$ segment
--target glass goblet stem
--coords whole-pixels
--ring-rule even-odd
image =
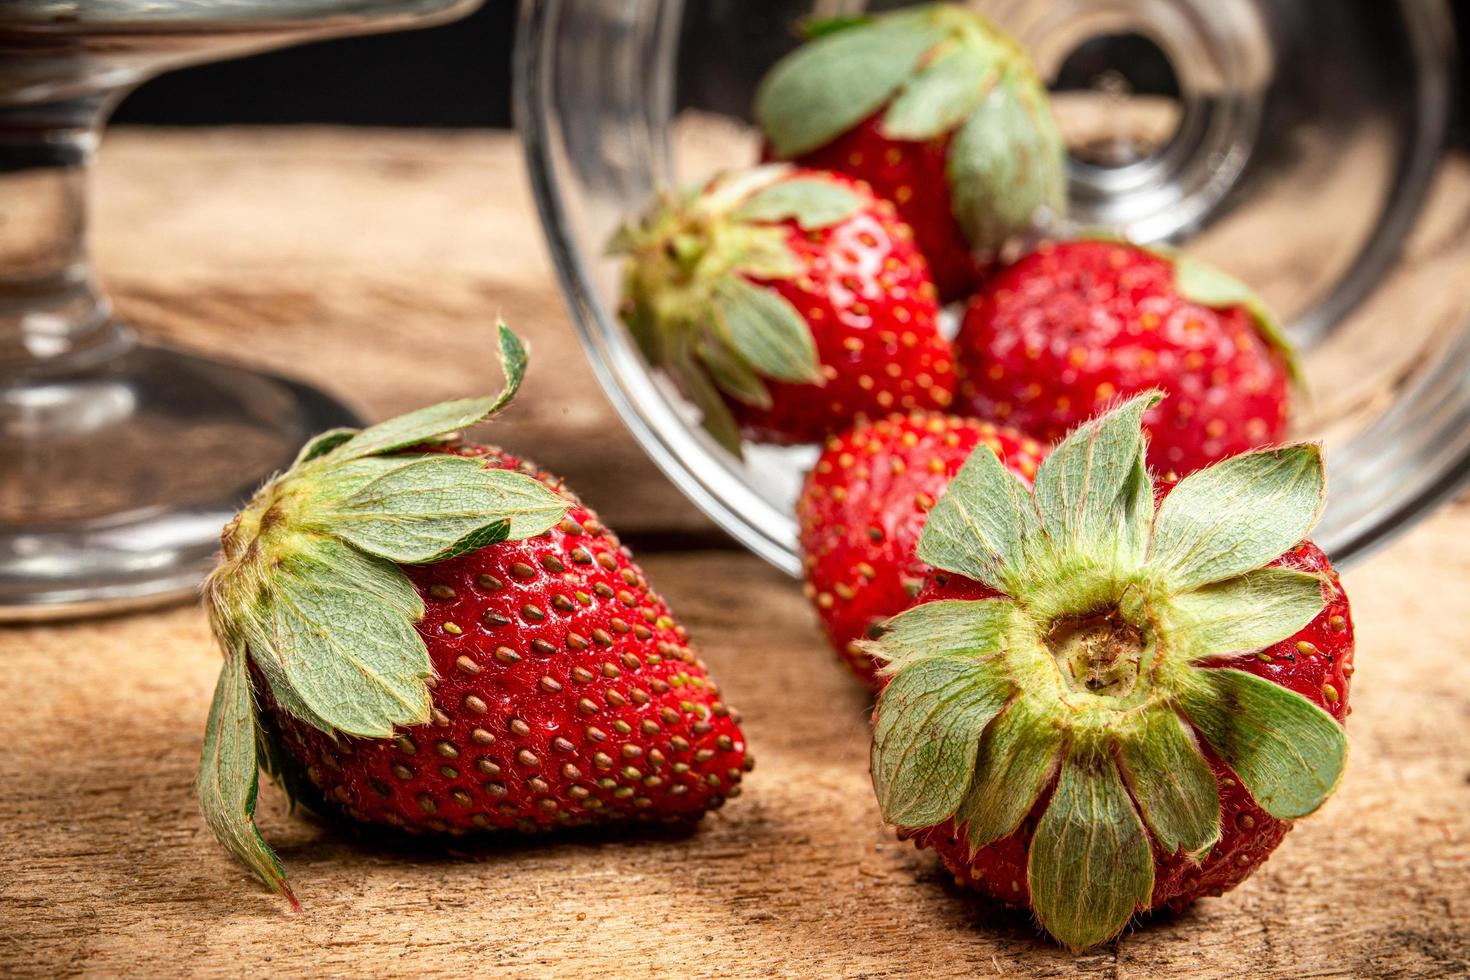
[[[130,332],[110,316],[109,305],[95,283],[87,246],[89,176],[100,126],[116,97],[104,93],[38,105],[0,106],[0,371],[12,376],[78,368],[79,362],[114,355],[131,342]]]

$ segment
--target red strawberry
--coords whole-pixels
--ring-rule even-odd
[[[201,764],[200,799],[215,833],[264,880],[294,902],[278,863],[252,826],[257,761],[294,792],[358,821],[453,835],[477,829],[539,830],[629,820],[692,820],[736,794],[750,761],[739,725],[668,609],[614,535],[555,478],[492,448],[452,442],[423,445],[497,410],[506,398],[439,405],[366,430],[318,437],[293,469],[266,486],[225,531],[223,560],[205,593],[226,657]],[[512,391],[520,378],[518,343],[505,332]]]
[[[1151,466],[1184,474],[1218,459],[1282,440],[1286,435],[1292,356],[1279,328],[1259,300],[1238,282],[1196,261],[1115,242],[1081,241],[1043,246],[994,276],[971,302],[956,343],[967,410],[1011,424],[1051,441],[1123,396],[1158,386],[1172,395],[1148,415]]]
[[[807,479],[797,506],[807,594],[816,607],[827,636],[847,666],[871,686],[876,687],[875,665],[858,643],[874,625],[912,606],[916,592],[931,569],[914,554],[926,515],[976,446],[983,443],[999,455],[1008,468],[1030,483],[1045,448],[1019,432],[987,422],[936,413],[911,413],[860,425],[830,440]]]
[[[846,19],[831,30],[819,25],[818,36],[778,63],[765,78],[756,99],[755,114],[768,140],[767,155],[866,179],[876,193],[895,202],[901,215],[915,230],[944,300],[957,299],[971,291],[1005,241],[1029,230],[1042,211],[1059,217],[1065,209],[1065,153],[1042,86],[1024,50],[980,16],[955,5],[939,4],[867,18]]]
[[[1202,470],[1155,495],[1143,462],[1142,416],[1159,396],[1150,392],[1074,432],[1040,465],[1031,493],[985,449],[978,449],[929,516],[918,553],[936,568],[913,608],[892,620],[870,648],[889,681],[876,706],[872,773],[885,819],[939,854],[958,880],[1007,903],[1031,908],[1047,932],[1074,949],[1116,936],[1136,913],[1222,893],[1246,878],[1278,845],[1294,819],[1315,811],[1338,784],[1343,767],[1354,636],[1347,599],[1324,554],[1304,538],[1321,511],[1322,463],[1316,447],[1296,446],[1243,454]]]
[[[665,369],[703,412],[706,427],[725,446],[738,453],[740,433],[758,441],[785,443],[816,441],[858,418],[903,409],[942,407],[951,401],[955,378],[949,347],[938,331],[935,291],[910,229],[896,218],[892,205],[874,198],[867,186],[842,176],[775,165],[721,176],[693,195],[663,201],[638,227],[624,230],[613,247],[627,255],[623,316],[649,360]]]

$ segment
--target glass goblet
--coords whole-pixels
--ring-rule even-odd
[[[0,0],[0,621],[84,614],[166,601],[194,591],[211,563],[221,526],[264,478],[288,466],[305,437],[330,427],[357,424],[353,414],[331,398],[293,380],[144,343],[114,315],[96,283],[86,245],[88,173],[101,128],[111,107],[140,80],[175,67],[327,37],[428,25],[468,13],[480,0]]]

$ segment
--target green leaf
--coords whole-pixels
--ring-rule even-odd
[[[567,499],[526,474],[487,467],[478,459],[443,455],[382,460],[395,465],[344,498],[325,501],[310,510],[302,522],[306,528],[332,534],[370,554],[398,563],[417,564],[436,562],[509,538],[519,540],[536,536],[562,520],[569,506]]]
[[[1243,282],[1213,266],[1181,253],[1172,253],[1170,257],[1175,270],[1175,286],[1182,297],[1199,305],[1215,308],[1227,308],[1247,305],[1255,300],[1255,294]]]
[[[882,662],[886,673],[895,673],[923,659],[937,657],[965,657],[979,659],[1003,653],[1015,613],[1015,604],[1008,599],[994,598],[981,600],[943,600],[922,604],[897,615],[884,624],[882,637],[874,641],[865,641],[859,645]]]
[[[477,424],[500,410],[515,396],[524,377],[527,363],[526,351],[514,333],[503,323],[497,323],[499,354],[506,384],[499,396],[452,401],[417,410],[368,428],[320,458],[342,461],[380,454],[426,442]]]
[[[238,643],[227,650],[210,709],[196,784],[203,816],[218,840],[271,890],[284,896],[296,910],[300,908],[277,856],[263,840],[254,822],[258,783],[258,761],[253,699],[246,658]]]
[[[863,199],[849,188],[830,180],[811,177],[800,177],[778,182],[755,193],[734,213],[734,219],[744,222],[773,222],[794,219],[801,228],[808,230],[825,228],[839,223],[856,213],[863,205]]]
[[[1345,731],[1329,714],[1299,694],[1257,676],[1230,668],[1193,668],[1180,697],[1187,715],[1214,750],[1236,773],[1261,807],[1277,819],[1297,819],[1316,811],[1338,786],[1346,763],[1347,745]]]
[[[772,162],[749,167],[738,168],[719,173],[704,186],[694,185],[681,207],[707,215],[722,215],[736,210],[752,197],[796,172],[796,166],[785,162]]]
[[[1289,369],[1296,380],[1300,380],[1300,363],[1281,323],[1261,298],[1241,281],[1206,263],[1179,253],[1167,253],[1166,257],[1174,266],[1176,288],[1181,296],[1191,302],[1214,309],[1244,308],[1255,323],[1263,338],[1285,355]]]
[[[431,698],[424,680],[434,675],[425,644],[413,624],[422,614],[422,604],[401,571],[395,565],[365,556],[347,544],[325,537],[280,561],[251,619],[249,651],[284,708],[324,731],[378,738],[390,736],[395,726],[421,723],[428,719]]]
[[[1321,578],[1286,568],[1265,567],[1168,598],[1159,612],[1170,643],[1182,657],[1192,660],[1213,656],[1257,651],[1286,639],[1307,626],[1326,606]]]
[[[1033,907],[1045,930],[1075,951],[1102,942],[1120,933],[1136,911],[1149,905],[1154,881],[1153,859],[1147,835],[1112,759],[1102,754],[1077,757],[1076,752],[1064,763],[1058,786],[1037,827],[1028,856],[1028,879]]]
[[[371,557],[334,538],[314,537],[305,540],[302,547],[278,566],[315,581],[325,588],[361,595],[412,625],[424,615],[423,600],[398,565]],[[290,651],[279,647],[271,612],[271,600],[269,594],[253,598],[241,608],[219,609],[211,602],[211,616],[218,631],[234,629],[247,640],[250,657],[265,676],[277,701],[286,712],[328,733],[332,723],[317,716],[311,706],[293,686],[284,657]]]
[[[360,430],[349,428],[335,428],[322,433],[309,440],[301,449],[293,464],[294,468],[326,454],[356,436]]]
[[[975,449],[929,514],[917,549],[918,557],[928,564],[984,583],[998,590],[1009,592],[1023,568],[1025,557],[1042,533],[1031,493],[988,446],[981,445]]]
[[[809,326],[790,302],[773,290],[755,285],[737,274],[723,278],[716,286],[714,304],[722,334],[756,372],[768,378],[795,383],[821,384],[823,380],[813,338]]]
[[[1232,457],[1182,479],[1160,506],[1155,521],[1148,566],[1158,581],[1177,593],[1261,567],[1301,542],[1318,520],[1323,505],[1325,480],[1320,449],[1312,444],[1277,449],[1265,449]]]
[[[1142,732],[1122,740],[1120,765],[1145,820],[1166,854],[1184,853],[1193,859],[1202,854],[1220,838],[1220,809],[1217,782],[1190,729],[1168,705],[1159,705],[1146,712]]]
[[[866,15],[834,15],[825,17],[813,17],[806,20],[800,25],[800,34],[807,41],[853,27],[870,24],[874,18]]]
[[[769,389],[744,361],[722,343],[701,339],[696,346],[696,355],[710,377],[723,393],[743,404],[762,409],[769,409],[773,403]]]
[[[954,815],[970,784],[982,731],[1010,697],[1011,686],[996,663],[962,658],[932,658],[916,662],[896,675],[879,698],[872,754],[872,775],[884,821],[903,827],[927,827]]]
[[[787,230],[783,226],[765,225],[732,225],[725,233],[721,245],[729,249],[729,270],[760,280],[790,280],[800,275],[804,267],[802,261],[790,247]]]
[[[885,18],[813,39],[782,60],[764,77],[755,99],[754,114],[777,156],[787,158],[803,154],[826,144],[876,111],[914,70],[926,52],[945,37],[949,29],[924,18]]]
[[[740,430],[732,412],[711,380],[693,361],[688,354],[676,354],[665,364],[665,369],[679,388],[701,412],[703,427],[717,443],[738,459],[743,459],[743,448]]]
[[[1156,390],[1134,396],[1116,408],[1077,427],[1049,453],[1038,468],[1034,485],[1035,500],[1044,526],[1053,541],[1066,552],[1088,557],[1093,564],[1131,569],[1144,558],[1153,511],[1153,493],[1144,462],[1146,444],[1142,430],[1143,415],[1163,398]]]
[[[1038,711],[1028,698],[1020,697],[1013,701],[987,729],[981,741],[972,785],[956,817],[965,828],[972,851],[1014,832],[1055,776],[1058,756],[1062,743],[1062,731],[1046,713]]]
[[[652,365],[659,365],[665,362],[663,338],[658,328],[657,318],[643,296],[634,273],[634,263],[630,261],[625,268],[623,289],[624,301],[619,308],[619,315],[646,360]]]
[[[1012,71],[993,87],[951,141],[947,165],[954,214],[974,251],[985,256],[995,254],[1009,238],[1027,231],[1042,208],[1062,217],[1066,208],[1065,152],[1042,88],[1032,79],[1023,79]]]
[[[922,141],[945,134],[963,122],[980,103],[1000,76],[1000,70],[982,49],[972,44],[958,44],[933,59],[907,83],[885,112],[881,128],[887,137],[898,140]]]

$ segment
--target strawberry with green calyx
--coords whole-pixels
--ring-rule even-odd
[[[1043,440],[1055,440],[1120,397],[1158,387],[1171,396],[1146,415],[1151,465],[1160,472],[1186,473],[1215,461],[1286,437],[1292,381],[1298,374],[1296,359],[1281,327],[1264,303],[1241,282],[1194,258],[1167,249],[1139,246],[1113,239],[1093,238],[1044,245],[993,275],[971,301],[955,344],[966,411],[1020,428]]]
[[[861,416],[883,415],[892,410],[941,407],[951,400],[955,377],[949,347],[939,333],[934,288],[909,228],[896,218],[892,205],[874,197],[866,186],[843,176],[774,165],[724,175],[687,194],[666,197],[637,225],[620,232],[611,249],[627,256],[622,315],[649,362],[663,368],[702,412],[705,426],[722,445],[739,455],[741,433],[758,441],[785,443],[817,441]]]
[[[1161,396],[1150,391],[1074,431],[1042,462],[1030,491],[984,446],[978,449],[930,514],[918,555],[937,569],[915,607],[889,621],[885,635],[867,645],[890,679],[877,706],[872,773],[884,819],[939,851],[958,878],[1010,903],[1028,903],[1047,932],[1074,950],[1111,939],[1140,911],[1218,893],[1240,881],[1269,854],[1294,819],[1316,811],[1339,783],[1348,751],[1343,727],[1353,644],[1346,599],[1320,552],[1303,540],[1321,512],[1324,482],[1319,450],[1307,444],[1247,453],[1200,471],[1157,494],[1144,463],[1143,415]]]
[[[895,202],[901,215],[914,229],[944,300],[968,294],[1007,240],[1028,231],[1043,213],[1059,217],[1066,211],[1065,150],[1050,111],[1047,94],[1024,50],[979,15],[952,4],[934,4],[871,17],[820,22],[809,41],[770,70],[756,96],[755,113],[773,157],[849,174],[868,182],[876,193]]]
[[[280,780],[290,795],[357,820],[406,830],[457,833],[480,828],[534,830],[630,819],[691,819],[736,793],[747,759],[738,727],[669,613],[615,537],[555,479],[494,449],[454,441],[449,434],[489,417],[511,399],[524,373],[525,351],[504,326],[499,336],[508,389],[501,396],[437,405],[364,430],[328,432],[309,443],[291,470],[267,484],[224,531],[222,562],[205,585],[206,605],[226,659],[210,715],[198,784],[202,808],[213,831],[262,880],[296,904],[279,863],[252,823],[259,767]]]

